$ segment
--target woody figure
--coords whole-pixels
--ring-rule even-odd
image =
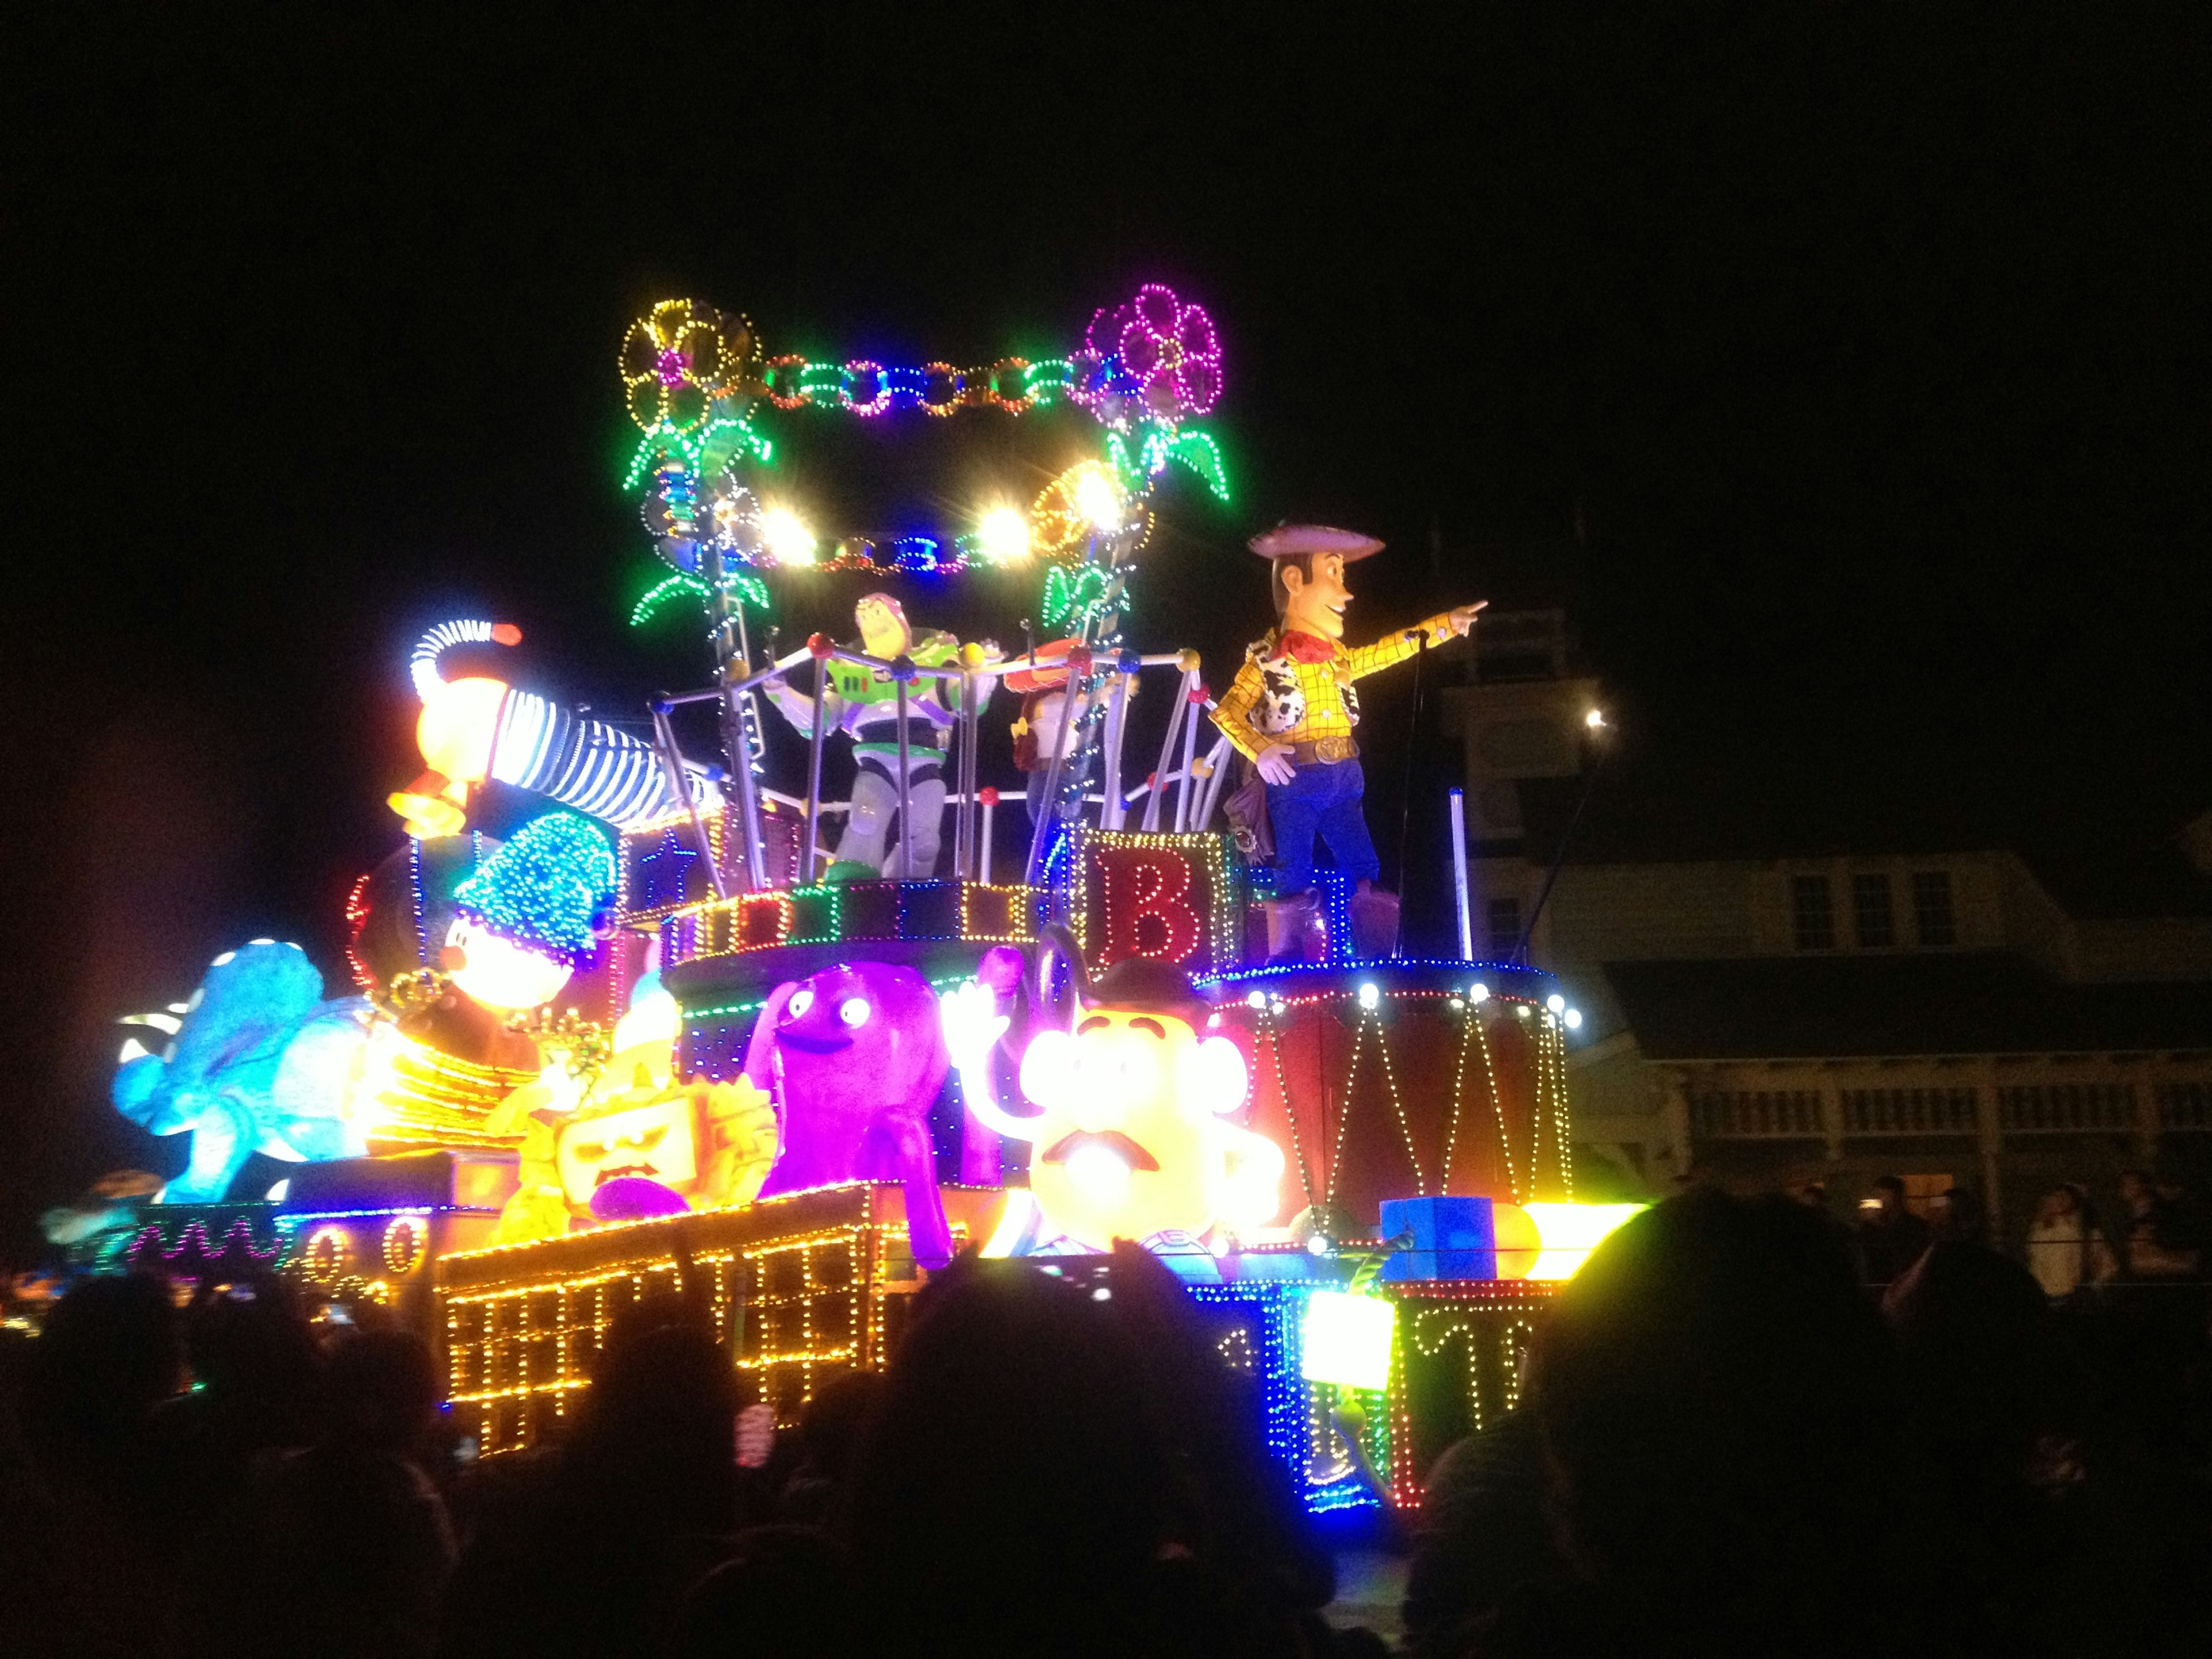
[[[1375,890],[1381,864],[1364,817],[1364,778],[1353,732],[1360,716],[1354,681],[1415,655],[1425,635],[1431,645],[1467,634],[1483,603],[1462,605],[1355,650],[1343,644],[1343,612],[1352,599],[1344,581],[1345,566],[1382,550],[1383,543],[1370,537],[1323,526],[1285,525],[1252,538],[1250,549],[1268,561],[1278,626],[1253,647],[1212,718],[1262,778],[1276,852],[1277,897],[1268,907],[1271,957],[1286,953],[1291,939],[1312,911],[1314,836],[1326,838],[1340,872],[1356,886],[1352,907],[1357,955],[1387,955],[1396,935],[1395,899]]]

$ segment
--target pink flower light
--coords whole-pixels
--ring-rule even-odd
[[[1087,357],[1115,360],[1121,373],[1112,378],[1121,385],[1099,386],[1086,401],[1109,403],[1117,391],[1133,395],[1152,417],[1172,422],[1206,414],[1217,404],[1222,387],[1219,341],[1211,318],[1200,305],[1182,302],[1173,290],[1162,284],[1146,284],[1129,303],[1097,313],[1086,335]]]

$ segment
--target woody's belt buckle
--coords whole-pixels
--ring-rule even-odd
[[[1334,763],[1356,758],[1358,751],[1355,741],[1348,738],[1330,737],[1294,745],[1294,761],[1298,763]]]

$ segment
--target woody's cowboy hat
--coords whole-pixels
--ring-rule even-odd
[[[1281,524],[1251,538],[1248,545],[1254,553],[1270,559],[1302,555],[1332,553],[1340,555],[1346,562],[1355,562],[1382,550],[1385,544],[1376,538],[1328,526]]]

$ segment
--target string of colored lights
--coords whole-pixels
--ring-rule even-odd
[[[1507,1325],[1504,1344],[1503,1389],[1504,1410],[1509,1413],[1517,1408],[1521,1398],[1523,1370],[1528,1349],[1533,1344],[1535,1334],[1533,1328],[1525,1320],[1515,1319]]]
[[[460,1282],[443,1285],[453,1404],[477,1407],[484,1451],[501,1452],[533,1443],[537,1430],[526,1404],[542,1397],[556,1416],[565,1413],[567,1395],[587,1384],[586,1366],[610,1317],[607,1287],[628,1280],[633,1297],[644,1295],[649,1281],[666,1280],[672,1291],[703,1271],[711,1273],[718,1334],[730,1343],[738,1371],[751,1375],[786,1427],[813,1391],[817,1367],[881,1363],[881,1311],[867,1305],[885,1294],[877,1265],[879,1231],[872,1189],[848,1188],[840,1197],[860,1206],[859,1217],[776,1236],[773,1220],[799,1193],[712,1216],[659,1218],[557,1239],[457,1253],[446,1258],[449,1279],[454,1264],[466,1264]],[[528,1346],[534,1337],[552,1337],[556,1352],[551,1373],[532,1373]],[[750,1238],[696,1237],[701,1223],[713,1231],[761,1234]],[[502,1403],[514,1406],[520,1414],[502,1419]],[[486,1283],[489,1259],[502,1269]],[[788,1273],[778,1267],[779,1258],[794,1258]]]
[[[374,872],[366,871],[357,877],[348,891],[343,912],[347,928],[346,957],[349,973],[363,995],[375,998],[382,989],[381,982],[360,954],[359,941],[371,915],[368,891]],[[419,848],[419,842],[410,837],[410,847]]]
[[[1569,1121],[1569,1103],[1564,1031],[1548,1017],[1540,1037],[1540,1060],[1548,1058],[1548,1067],[1540,1073],[1540,1089],[1545,1075],[1549,1075],[1555,1144],[1558,1149],[1559,1180],[1563,1196],[1571,1202],[1573,1195],[1572,1152]]]
[[[1338,1119],[1331,1151],[1327,1201],[1334,1207],[1343,1165],[1343,1146],[1351,1116],[1358,1076],[1360,1054],[1366,1020],[1363,1016],[1356,1028],[1343,1085],[1338,1095]]]
[[[1480,1014],[1472,1014],[1469,1021],[1480,1046],[1502,1155],[1504,1160],[1507,1186],[1516,1201],[1526,1195],[1515,1171],[1509,1127],[1506,1121],[1504,1102],[1498,1085],[1495,1059],[1489,1044],[1486,1026]]]
[[[1455,1148],[1462,1112],[1466,1060],[1473,1042],[1472,1027],[1477,1021],[1462,1022],[1460,1041],[1455,1050],[1447,1126],[1443,1142],[1439,1181],[1439,1193],[1449,1193],[1451,1160]]]
[[[1472,1431],[1480,1432],[1485,1425],[1486,1418],[1480,1378],[1476,1325],[1462,1308],[1424,1308],[1413,1313],[1409,1338],[1417,1352],[1426,1358],[1435,1358],[1452,1340],[1460,1339],[1463,1346],[1467,1378],[1467,1399]]]
[[[159,1224],[150,1223],[140,1228],[125,1250],[125,1261],[137,1264],[150,1249],[165,1261],[178,1261],[195,1254],[204,1260],[219,1259],[238,1250],[258,1261],[270,1261],[281,1255],[284,1248],[282,1239],[265,1248],[254,1243],[254,1230],[246,1217],[240,1216],[225,1230],[220,1245],[210,1240],[205,1223],[197,1217],[185,1224],[173,1245],[169,1244]]]
[[[905,368],[858,356],[836,363],[788,352],[765,359],[750,320],[695,300],[663,300],[629,327],[617,358],[627,408],[643,435],[623,476],[625,489],[653,475],[642,513],[662,557],[681,574],[699,578],[709,545],[722,563],[928,578],[1040,559],[1050,567],[1038,610],[1047,626],[1067,629],[1097,646],[1119,647],[1118,621],[1136,555],[1150,535],[1154,483],[1173,465],[1184,465],[1224,502],[1231,492],[1219,443],[1187,422],[1214,408],[1222,390],[1221,343],[1208,313],[1160,284],[1144,284],[1127,303],[1095,313],[1079,352],[1036,362],[1014,355],[969,369],[940,361]],[[908,532],[880,544],[865,536],[846,536],[823,560],[819,540],[787,508],[771,524],[731,505],[745,493],[731,465],[772,465],[775,447],[751,422],[751,406],[761,398],[777,411],[827,408],[870,420],[913,408],[939,418],[971,407],[1018,415],[1068,401],[1086,409],[1105,430],[1105,459],[1079,462],[1047,483],[1025,515],[1006,506],[989,510],[974,532],[948,536]],[[632,625],[641,625],[675,593],[691,593],[712,608],[723,599],[712,587],[662,581],[633,606]],[[1085,787],[1100,719],[1089,709],[1069,771],[1072,788]]]
[[[1375,1025],[1376,1043],[1387,1089],[1406,1148],[1409,1165],[1414,1178],[1416,1196],[1426,1196],[1426,1189],[1412,1129],[1395,1081],[1395,1070],[1387,1044],[1383,1040],[1380,1014],[1370,1012],[1368,1017]]]
[[[1281,1101],[1292,1145],[1292,1150],[1309,1209],[1317,1201],[1311,1170],[1297,1127],[1296,1113],[1290,1108],[1290,1094],[1280,1052],[1279,1035],[1273,1021],[1272,1012],[1262,1002],[1260,1023],[1275,1080],[1277,1099]]]
[[[1244,913],[1237,877],[1241,859],[1233,865],[1228,855],[1229,838],[1220,832],[1175,833],[1109,830],[1081,824],[1065,840],[1073,848],[1073,863],[1068,875],[1070,923],[1086,958],[1095,960],[1103,942],[1091,938],[1091,906],[1085,900],[1095,876],[1103,895],[1102,908],[1114,901],[1102,854],[1112,852],[1152,851],[1185,863],[1194,854],[1201,862],[1205,877],[1206,940],[1211,959],[1203,964],[1191,962],[1188,952],[1170,959],[1200,974],[1214,963],[1235,961],[1241,951]],[[1114,918],[1105,917],[1109,937],[1117,936]]]

